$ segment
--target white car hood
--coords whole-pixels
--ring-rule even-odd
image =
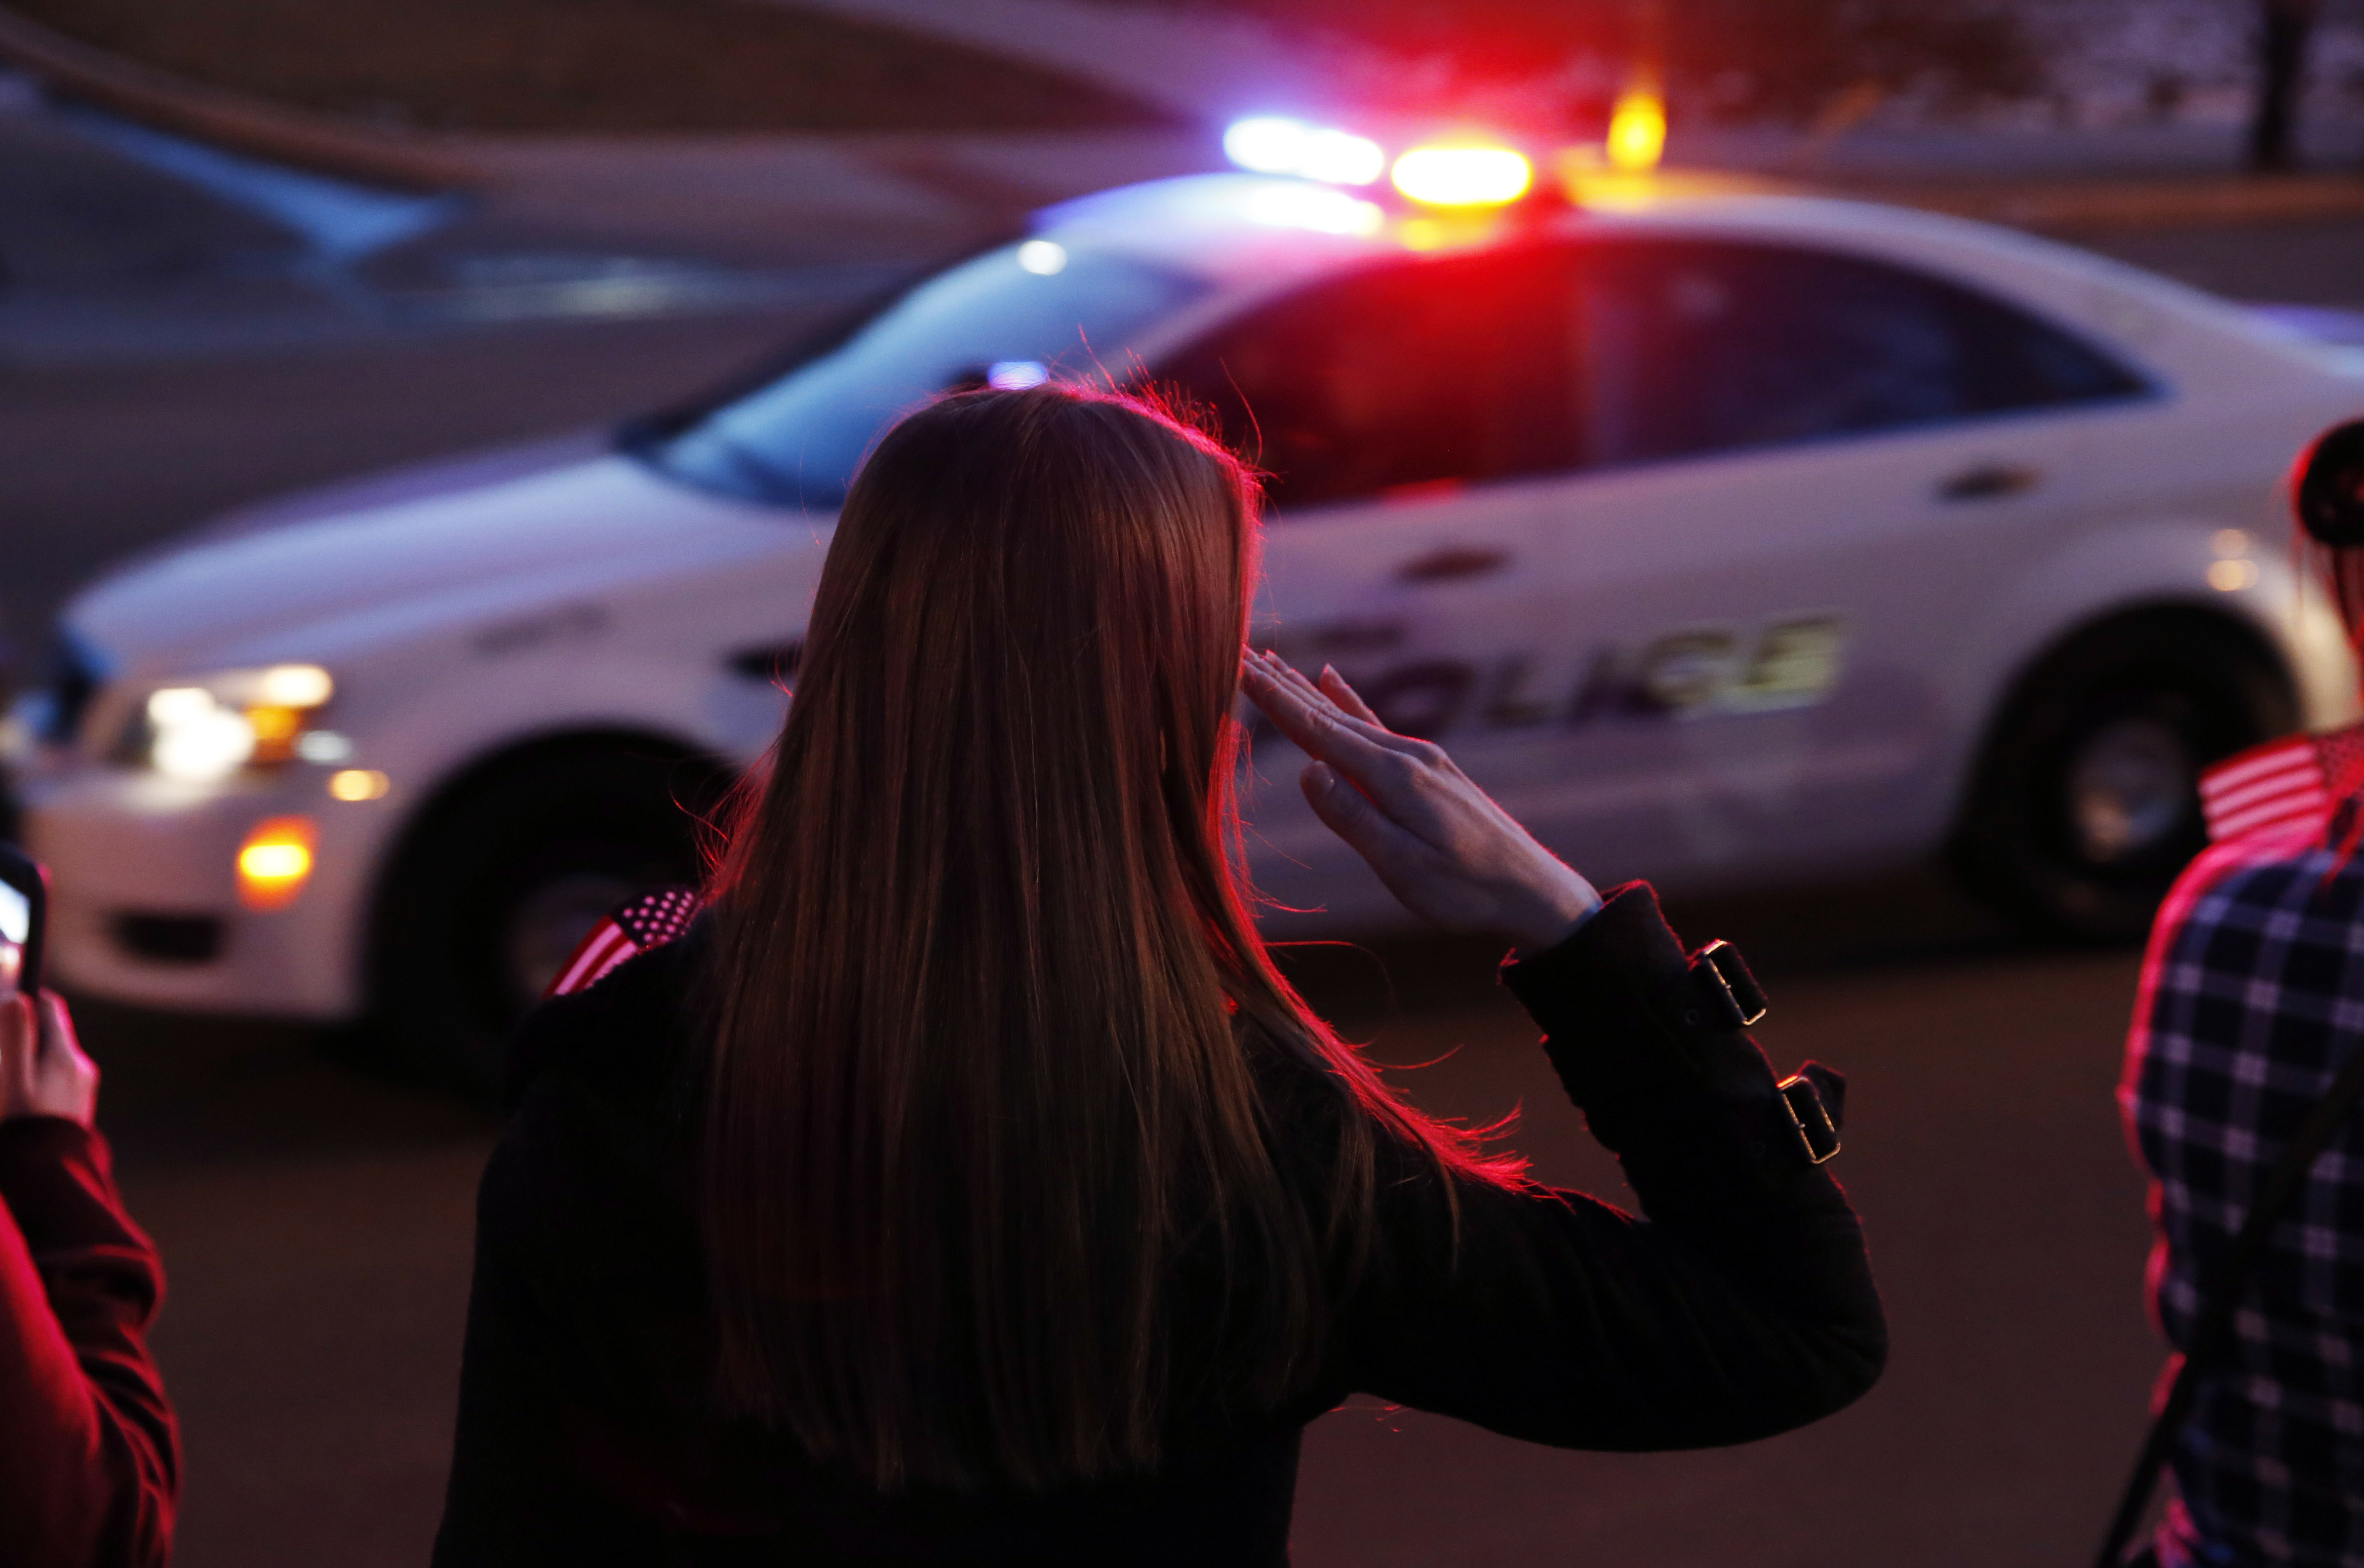
[[[67,622],[124,672],[184,669],[209,659],[321,657],[332,643],[350,645],[411,627],[471,620],[567,596],[717,569],[734,561],[825,541],[828,519],[764,510],[708,495],[664,480],[626,457],[608,455],[524,476],[187,544],[96,583],[68,607]]]

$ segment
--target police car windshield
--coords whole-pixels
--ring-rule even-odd
[[[963,386],[1032,384],[1043,379],[1079,379],[1099,364],[1121,367],[1124,350],[1141,329],[1207,291],[1207,282],[1129,259],[1070,250],[1038,239],[988,252],[925,282],[890,306],[840,347],[639,451],[658,471],[695,487],[767,505],[830,510],[839,506],[860,459],[886,422],[932,395]]]

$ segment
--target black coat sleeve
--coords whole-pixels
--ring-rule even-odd
[[[1528,1440],[1568,1447],[1631,1451],[1710,1446],[1759,1438],[1805,1424],[1842,1407],[1870,1387],[1885,1361],[1886,1331],[1857,1218],[1827,1167],[1780,1158],[1770,1135],[1782,1130],[1774,1076],[1754,1042],[1697,1006],[1685,955],[1645,884],[1620,888],[1576,935],[1552,951],[1505,968],[1505,982],[1545,1030],[1544,1048],[1596,1137],[1619,1156],[1649,1218],[1641,1220],[1580,1194],[1445,1178],[1406,1158],[1382,1189],[1377,1255],[1341,1312],[1336,1383]]]

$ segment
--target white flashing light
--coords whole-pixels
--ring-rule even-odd
[[[1327,129],[1315,132],[1305,143],[1299,172],[1310,179],[1347,185],[1367,185],[1377,180],[1386,170],[1385,151],[1376,141],[1341,130]]]
[[[1224,132],[1223,146],[1227,156],[1239,166],[1260,173],[1283,174],[1295,172],[1312,128],[1301,122],[1280,117],[1254,117],[1232,123]]]
[[[144,702],[146,759],[162,775],[188,782],[217,782],[249,765],[273,768],[298,756],[309,761],[342,760],[326,753],[344,738],[310,730],[313,717],[332,699],[336,684],[328,670],[311,664],[281,664],[262,669],[222,672],[197,684],[162,687],[151,692]]]
[[[1277,184],[1251,191],[1243,204],[1243,214],[1252,221],[1278,228],[1292,228],[1330,234],[1366,237],[1376,234],[1384,227],[1385,214],[1377,205],[1338,190],[1311,185]]]
[[[160,727],[203,721],[217,709],[212,692],[203,687],[172,687],[153,691],[147,699],[146,709],[149,719]]]
[[[254,699],[257,705],[306,709],[325,706],[334,693],[334,682],[329,672],[316,665],[293,664],[274,666],[264,670],[256,684]]]
[[[990,387],[1000,390],[1022,390],[1043,385],[1051,378],[1046,365],[1035,361],[996,361],[988,367],[986,379]]]
[[[1366,185],[1378,179],[1386,168],[1385,151],[1376,141],[1341,129],[1313,127],[1289,117],[1266,116],[1245,118],[1229,126],[1222,139],[1226,154],[1235,164],[1255,172],[1302,177],[1333,184]]]
[[[149,701],[149,716],[156,729],[150,754],[155,769],[167,777],[194,783],[222,779],[244,764],[255,751],[256,736],[252,726],[240,712],[217,705],[210,693],[195,692],[203,706],[191,699],[189,688],[156,692]]]
[[[1523,155],[1508,148],[1490,146],[1435,146],[1411,150],[1395,161],[1392,183],[1407,197],[1431,206],[1477,206],[1506,205],[1524,195],[1533,182],[1533,167]]]
[[[1016,253],[1017,262],[1023,271],[1040,276],[1051,276],[1062,272],[1068,263],[1069,257],[1065,248],[1054,241],[1046,239],[1031,239],[1020,244]]]

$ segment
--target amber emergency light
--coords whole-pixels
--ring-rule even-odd
[[[285,907],[299,895],[313,869],[317,837],[314,822],[304,815],[267,817],[248,833],[237,854],[236,866],[240,901],[249,910],[268,911]]]
[[[1525,195],[1533,183],[1533,168],[1525,155],[1505,147],[1484,145],[1446,145],[1415,148],[1396,160],[1391,177],[1395,186],[1405,197],[1427,206],[1463,208],[1508,205]]]

